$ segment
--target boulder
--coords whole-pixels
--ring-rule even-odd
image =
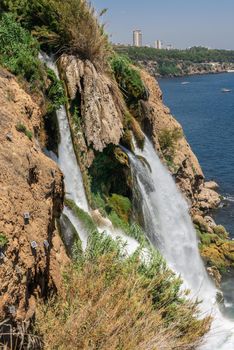
[[[200,208],[204,211],[207,211],[211,209],[217,208],[221,202],[221,199],[219,194],[215,191],[211,189],[205,188],[207,187],[202,187],[201,191],[200,192],[197,197],[197,199],[199,203]]]
[[[216,191],[219,187],[219,186],[216,182],[212,181],[207,181],[209,182],[205,182],[204,185],[205,188],[208,189]]]

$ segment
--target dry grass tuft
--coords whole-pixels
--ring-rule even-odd
[[[194,349],[200,342],[204,334],[209,330],[210,318],[206,318],[202,320],[197,320],[197,304],[180,300],[180,305],[171,301],[173,292],[169,289],[171,285],[165,286],[171,278],[171,272],[166,270],[151,278],[144,274],[139,259],[122,259],[114,252],[106,254],[84,259],[82,264],[71,266],[65,276],[64,287],[59,297],[50,300],[48,304],[39,306],[37,313],[37,331],[44,339],[44,349],[49,350],[57,349],[62,350],[72,350],[76,349],[89,350],[93,349],[108,350],[131,350],[136,349],[147,350]],[[158,296],[160,300],[154,302]]]
[[[88,59],[95,65],[97,69],[102,70],[106,68],[107,63],[107,59],[111,51],[107,36],[104,31],[104,28],[99,23],[98,17],[96,16],[94,8],[85,0],[69,0],[65,1],[61,0],[50,0],[52,9],[57,13],[60,33],[60,40],[63,41],[61,48],[61,50],[70,53],[79,55],[83,59]]]

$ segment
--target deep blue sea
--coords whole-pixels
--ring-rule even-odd
[[[224,207],[215,211],[213,214],[217,223],[225,226],[233,238],[234,236],[234,73],[225,73],[223,74],[196,76],[177,78],[160,79],[159,83],[162,90],[164,103],[170,108],[172,113],[182,125],[186,136],[194,152],[198,158],[207,180],[215,180],[220,186],[219,192],[227,199],[223,202]],[[222,92],[223,88],[233,90],[227,93]]]

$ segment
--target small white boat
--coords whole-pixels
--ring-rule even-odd
[[[224,88],[221,90],[223,93],[227,93],[233,91],[230,89]]]
[[[186,85],[190,83],[187,81],[183,81],[185,82],[181,82],[181,85]]]
[[[229,73],[234,73],[234,69],[230,69],[226,71]]]

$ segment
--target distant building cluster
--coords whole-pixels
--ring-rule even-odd
[[[143,39],[143,35],[141,30],[138,29],[133,31],[133,46],[138,47],[142,47],[143,45]],[[173,46],[170,44],[164,44],[160,39],[156,40],[153,47],[157,49],[165,49],[169,50],[173,49]],[[148,45],[144,45],[145,46],[151,47],[153,46]]]

